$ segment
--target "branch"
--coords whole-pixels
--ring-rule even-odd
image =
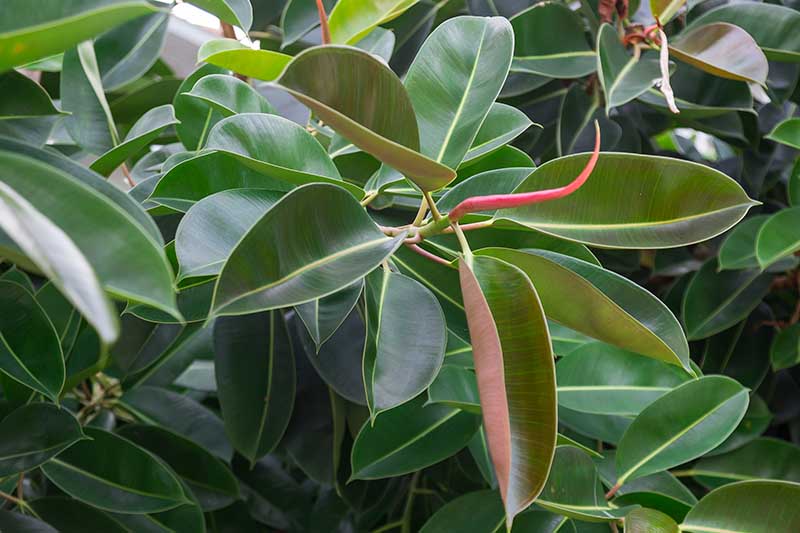
[[[322,0],[316,0],[316,3],[319,15],[321,28],[322,38],[322,44],[331,44],[331,38],[330,31],[328,23],[328,19]]]

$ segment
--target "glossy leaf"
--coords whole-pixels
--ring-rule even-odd
[[[800,149],[800,119],[796,118],[789,118],[776,125],[772,131],[765,137],[769,139],[796,149]]]
[[[4,71],[14,66],[21,65],[61,52],[118,24],[137,17],[155,12],[156,8],[144,0],[132,0],[121,2],[113,2],[106,0],[74,0],[68,3],[43,4],[33,9],[28,0],[7,0],[0,9],[0,71]]]
[[[602,153],[589,180],[575,193],[557,200],[501,211],[499,217],[566,239],[612,248],[665,248],[702,241],[721,233],[739,221],[753,204],[738,184],[722,173],[708,167],[691,162],[644,155],[613,153]],[[526,192],[564,185],[577,176],[585,165],[588,155],[575,155],[552,160],[537,168],[532,175],[517,188],[515,192]]]
[[[593,73],[596,68],[595,54],[589,46],[584,36],[583,22],[578,15],[565,5],[552,2],[548,2],[535,5],[515,15],[511,20],[515,38],[514,57],[511,69],[516,72],[526,72],[554,78],[577,78]]]
[[[85,433],[91,439],[79,442],[41,467],[47,478],[63,491],[78,500],[100,509],[125,513],[147,513],[168,510],[186,502],[180,483],[174,475],[153,455],[129,441],[111,433],[94,428],[86,428]]]
[[[404,235],[392,239],[385,237],[354,198],[342,188],[324,184],[315,184],[298,188],[285,196],[257,221],[241,239],[223,266],[215,290],[212,312],[216,314],[237,314],[285,307],[302,303],[331,294],[362,277],[390,255],[401,243]],[[275,243],[273,247],[265,248],[263,242]],[[287,245],[302,242],[303,246]]]
[[[59,533],[58,530],[36,518],[7,510],[0,510],[0,525],[4,530],[13,531],[16,533]]]
[[[618,484],[669,468],[691,460],[713,449],[730,435],[743,417],[749,401],[747,390],[730,378],[719,376],[707,376],[685,383],[652,403],[642,411],[625,432],[619,444],[616,457]]]
[[[782,210],[771,216],[761,227],[758,233],[756,244],[756,257],[761,268],[765,268],[781,258],[800,250],[800,237],[796,230],[800,221],[800,206]]]
[[[165,43],[170,15],[166,10],[149,16],[137,18],[101,35],[94,43],[102,84],[106,91],[118,89],[136,80],[146,73],[158,60]]]
[[[199,80],[206,76],[227,73],[224,69],[208,64],[199,67],[192,72],[181,82],[173,96],[172,101],[176,117],[180,122],[175,128],[179,140],[187,150],[201,150],[207,138],[208,133],[211,127],[224,118],[222,114],[204,101],[184,94],[190,91]],[[168,169],[165,165],[161,170],[165,173]]]
[[[198,62],[203,62],[237,72],[243,75],[267,81],[271,81],[277,78],[292,58],[288,55],[268,50],[251,49],[232,39],[217,39],[204,42],[198,52]]]
[[[800,495],[800,484],[786,482],[755,480],[730,484],[715,490],[706,495],[689,513],[681,526],[681,530],[696,533],[723,531],[731,533],[791,533],[800,528],[800,511],[796,504]]]
[[[215,15],[224,21],[241,28],[246,32],[250,30],[253,18],[253,9],[250,0],[189,0],[190,3]]]
[[[316,346],[316,351],[332,336],[347,318],[355,306],[361,294],[364,285],[363,281],[359,280],[353,284],[326,297],[295,306],[295,310]]]
[[[604,24],[599,30],[597,40],[597,70],[605,94],[607,110],[620,106],[636,98],[650,88],[661,76],[660,68],[657,60],[649,55],[640,58],[629,54],[620,42],[618,32],[609,24]]]
[[[692,466],[690,471],[694,478],[706,487],[713,488],[736,481],[755,479],[769,479],[796,482],[800,482],[800,447],[785,441],[772,438],[759,438],[736,450],[720,455],[703,458]]]
[[[123,209],[89,185],[59,169],[29,158],[3,151],[0,155],[0,165],[4,170],[0,175],[0,179],[28,200],[67,235],[90,262],[105,290],[115,296],[148,304],[176,315],[171,268],[159,243]],[[119,239],[118,235],[125,235],[125,240]]]
[[[319,13],[315,1],[307,0],[288,0],[283,8],[280,20],[280,26],[283,33],[283,37],[281,41],[281,49],[284,49],[301,39],[312,30],[320,25]],[[323,0],[323,6],[325,9],[326,13],[330,13],[335,4],[333,0]]]
[[[481,409],[476,376],[472,370],[460,366],[444,364],[433,382],[428,389],[428,403],[440,403],[470,412],[480,413]]]
[[[77,420],[65,410],[51,404],[41,403],[31,403],[13,411],[0,422],[0,430],[5,437],[0,444],[0,476],[5,477],[32,469],[49,460],[85,437]]]
[[[111,173],[128,158],[136,154],[154,141],[168,127],[177,123],[172,105],[167,104],[152,109],[146,113],[135,123],[122,142],[93,162],[90,168],[103,176],[107,176]]]
[[[0,104],[0,119],[6,120],[11,119],[38,117],[61,114],[61,111],[57,108],[44,88],[28,77],[16,71],[10,71],[0,75],[0,90],[3,94],[14,95],[14,98],[5,98]]]
[[[781,330],[775,338],[771,348],[771,355],[772,365],[775,370],[787,368],[800,364],[800,324],[793,324]]]
[[[507,20],[500,18],[457,17],[441,24],[426,40],[404,78],[404,84],[410,97],[419,124],[420,134],[419,140],[422,153],[438,163],[454,169],[458,167],[472,145],[506,78],[513,51],[513,31]],[[424,189],[431,190],[425,184],[415,180]],[[451,60],[443,62],[445,55],[453,56]],[[402,172],[404,170],[389,163]]]
[[[217,319],[214,330],[215,372],[219,399],[226,431],[234,447],[253,463],[271,451],[278,443],[287,427],[291,415],[295,389],[295,370],[294,357],[285,324],[279,311]]]
[[[760,266],[756,257],[756,241],[760,229],[769,218],[769,215],[757,215],[746,219],[734,227],[729,233],[720,247],[718,254],[718,267],[720,271],[750,268],[756,268]]]
[[[430,385],[438,372],[444,359],[446,340],[445,317],[434,295],[420,283],[404,275],[380,267],[366,277],[365,290],[367,338],[363,356],[363,369],[367,401],[373,422],[378,414],[413,399]]]
[[[640,508],[632,511],[625,517],[625,531],[631,533],[679,533],[679,527],[671,517],[657,510],[644,508]]]
[[[128,533],[127,529],[108,514],[76,500],[60,495],[36,499],[31,505],[37,516],[58,529],[59,533],[81,533],[87,530],[103,531],[109,533]]]
[[[706,262],[690,281],[685,293],[682,306],[682,315],[688,339],[693,340],[705,338],[728,328],[744,319],[758,304],[769,289],[771,276],[754,269],[717,272],[716,261],[712,259]]]
[[[479,416],[442,405],[423,406],[423,397],[418,398],[386,412],[376,419],[374,425],[368,422],[363,425],[354,442],[351,456],[352,470],[352,479],[374,479],[405,474],[437,463],[451,456],[466,446],[481,424]]]
[[[465,494],[449,502],[438,510],[425,524],[419,533],[447,533],[451,531],[469,531],[485,533],[493,533],[501,528],[505,520],[505,515],[502,500],[496,491],[484,490]]]
[[[199,79],[189,92],[183,92],[184,95],[208,104],[221,113],[225,118],[238,113],[262,113],[266,114],[275,113],[274,109],[268,101],[250,85],[234,77],[218,74],[210,74]]]
[[[529,128],[533,123],[523,112],[509,105],[498,103],[493,103],[489,110],[469,149],[462,160],[461,165],[476,160],[489,154],[515,139]]]
[[[685,0],[650,0],[650,10],[653,16],[663,25],[670,21],[679,11],[687,1]]]
[[[669,43],[670,55],[705,71],[720,77],[764,85],[767,79],[768,67],[767,59],[753,38],[743,28],[727,23],[714,23],[703,26],[696,27],[681,34]]]
[[[568,256],[545,250],[520,251],[497,248],[488,248],[477,253],[492,256],[512,264],[523,271],[533,282],[539,294],[545,311],[550,318],[582,333],[637,353],[689,369],[689,355],[688,346],[679,323],[666,306],[645,290],[621,276],[603,268]],[[567,302],[563,297],[563,287],[571,287],[571,298]]]
[[[487,441],[504,503],[509,527],[517,514],[528,506],[542,491],[553,457],[557,427],[555,384],[552,348],[542,305],[530,279],[520,269],[492,257],[479,256],[459,262],[460,279],[469,326]]]
[[[415,4],[417,0],[339,0],[330,13],[329,22],[331,42],[335,44],[354,44],[368,34],[373,28],[391,20],[403,14],[407,9]]]

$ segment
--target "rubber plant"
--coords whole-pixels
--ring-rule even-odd
[[[0,13],[0,532],[459,532],[794,533],[800,530],[800,365],[798,279],[800,164],[791,165],[799,147],[800,16],[794,3],[566,2],[365,0],[188,0],[181,4],[144,0],[4,0]],[[169,38],[206,34],[193,67],[176,61]],[[219,19],[219,32],[186,28],[188,3]]]

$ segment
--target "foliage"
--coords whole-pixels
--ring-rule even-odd
[[[209,34],[193,73],[180,80],[162,59],[172,5],[146,0],[4,0],[0,13],[0,531],[240,532],[259,531],[541,532],[570,531],[789,533],[800,531],[800,275],[800,117],[800,13],[795,2],[566,2],[382,0],[186,0],[221,19],[224,40]],[[253,40],[234,40],[234,25]]]

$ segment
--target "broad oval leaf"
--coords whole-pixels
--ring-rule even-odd
[[[352,479],[375,479],[401,475],[418,470],[442,461],[465,447],[480,426],[480,416],[442,405],[424,405],[423,396],[386,412],[376,419],[374,425],[366,421],[356,437],[351,454]]]
[[[0,280],[0,370],[15,380],[57,402],[65,381],[65,370],[62,350],[59,337],[50,320],[33,295],[24,287],[12,281]]]
[[[761,268],[765,268],[781,258],[800,250],[800,234],[797,230],[800,225],[800,206],[784,209],[769,217],[759,230],[756,243],[756,257]]]
[[[439,163],[454,169],[461,163],[473,143],[483,122],[499,93],[507,75],[513,51],[514,38],[511,26],[505,18],[458,17],[448,20],[437,27],[424,43],[404,78],[404,82],[419,124],[419,143],[423,154]],[[444,54],[451,58],[446,62],[441,61]],[[415,180],[425,190],[432,190],[423,184]],[[399,171],[404,170],[389,163]]]
[[[777,124],[774,128],[765,138],[775,141],[796,149],[800,149],[800,118],[789,118]]]
[[[628,428],[619,444],[616,457],[617,485],[687,462],[715,448],[731,434],[743,417],[749,402],[748,391],[734,380],[723,376],[706,376],[681,385],[652,403],[642,411]]]
[[[470,412],[480,413],[481,409],[476,376],[472,370],[460,366],[445,364],[441,369],[428,389],[428,403],[440,403]]]
[[[640,508],[632,511],[625,516],[625,531],[628,533],[679,533],[680,529],[674,520],[669,516],[661,512],[654,509],[644,508]]]
[[[718,270],[733,270],[751,268],[756,268],[760,266],[756,257],[756,242],[759,231],[765,222],[769,219],[769,215],[757,215],[746,219],[737,225],[729,232],[718,251]]]
[[[710,457],[705,457],[693,465],[689,471],[696,480],[708,488],[715,488],[731,482],[752,479],[769,479],[796,482],[800,482],[800,447],[788,442],[773,438],[759,438],[737,449],[727,453]]]
[[[30,260],[35,267],[49,278],[95,329],[105,345],[113,343],[119,335],[119,324],[116,311],[104,293],[99,281],[89,262],[69,237],[58,227],[40,213],[19,194],[4,183],[0,183],[0,227],[24,255],[16,257],[15,251],[0,234],[0,249],[13,260]],[[59,358],[60,363],[63,367],[63,359]]]
[[[32,469],[44,463],[85,437],[78,421],[67,411],[51,404],[41,403],[31,403],[13,411],[0,422],[0,432],[5,436],[0,444],[0,476],[5,477]]]
[[[11,119],[30,118],[62,114],[56,107],[45,89],[33,80],[18,72],[12,70],[0,75],[0,90],[4,94],[13,94],[14,98],[5,98],[0,104],[0,118],[6,120]]]
[[[282,198],[245,233],[223,266],[215,288],[212,312],[216,314],[238,314],[285,307],[302,303],[328,295],[352,283],[373,269],[395,251],[404,238],[403,234],[392,239],[385,237],[352,195],[343,189],[328,184],[314,184],[297,188]],[[265,242],[273,243],[270,247],[263,246]]]
[[[361,295],[364,284],[361,279],[352,284],[326,297],[295,306],[295,310],[316,346],[317,353],[321,345],[331,338],[351,313]]]
[[[187,150],[198,151],[202,149],[210,128],[224,118],[222,114],[204,101],[186,95],[200,79],[208,75],[227,74],[227,71],[213,65],[207,64],[199,67],[189,74],[180,84],[174,94],[172,101],[176,117],[181,122],[175,126],[178,139]],[[176,161],[172,160],[168,166],[165,162],[160,171],[166,172]]]
[[[188,0],[188,3],[192,4],[218,17],[222,20],[231,24],[239,27],[246,32],[250,30],[253,20],[253,9],[250,0]]]
[[[465,494],[454,499],[443,506],[429,518],[420,531],[420,533],[449,533],[453,531],[469,531],[477,533],[495,532],[499,530],[505,521],[505,514],[502,500],[497,491],[488,490]]]
[[[3,530],[12,531],[16,533],[61,533],[46,523],[34,517],[24,515],[18,512],[2,509],[0,512],[0,526]]]
[[[559,237],[609,248],[666,248],[703,241],[721,233],[739,221],[754,203],[737,183],[721,172],[696,163],[662,157],[624,153],[602,153],[589,180],[577,191],[561,199],[500,211],[497,216]],[[578,175],[585,165],[589,154],[562,157],[549,161],[535,170],[532,175],[516,189],[517,193],[562,186]]]
[[[599,343],[588,343],[580,347],[559,361],[556,366],[559,404],[580,412],[629,416],[635,416],[654,401],[690,379],[686,373],[672,366],[640,357],[636,354]]]
[[[594,72],[596,68],[596,57],[584,36],[583,20],[566,5],[553,2],[541,2],[515,15],[511,19],[515,40],[513,61],[511,69],[518,72],[526,72],[554,78],[578,78]]]
[[[365,344],[363,358],[366,398],[373,422],[378,414],[413,399],[430,385],[438,372],[444,359],[446,340],[445,318],[441,308],[434,295],[420,283],[404,275],[380,267],[366,277],[365,290],[367,338]]]
[[[607,111],[612,108],[620,106],[636,98],[653,86],[654,82],[662,76],[657,58],[648,55],[640,57],[630,55],[622,44],[615,28],[609,24],[603,24],[598,32],[597,41],[597,67],[599,78],[605,94]]]
[[[709,493],[689,512],[681,526],[681,530],[696,533],[701,533],[723,531],[727,533],[793,533],[800,529],[800,508],[796,505],[800,497],[800,484],[787,482],[756,480],[728,484]]]
[[[224,116],[228,117],[238,113],[260,113],[264,114],[275,113],[274,109],[268,101],[250,85],[239,79],[231,76],[219,74],[212,74],[200,78],[190,90],[181,94],[197,99],[213,107]]]
[[[557,410],[552,347],[542,304],[530,280],[524,272],[506,262],[486,255],[459,261],[460,279],[472,344],[484,423],[491,455],[505,507],[509,529],[515,516],[529,505],[543,489],[553,459],[557,430]]]
[[[85,431],[90,440],[84,440],[74,445],[44,465],[42,469],[49,480],[66,493],[76,499],[97,508],[113,512],[130,513],[147,513],[163,511],[174,508],[187,502],[180,483],[173,473],[153,455],[124,438],[96,428],[86,427]]]
[[[234,447],[253,463],[271,451],[278,444],[288,425],[292,411],[295,389],[295,369],[294,356],[284,321],[279,310],[233,317],[224,317],[216,320],[214,330],[215,371],[218,395],[227,434]]]
[[[272,81],[280,75],[286,65],[292,60],[292,56],[269,50],[252,49],[233,39],[217,39],[204,42],[198,51],[198,62],[203,62],[237,72],[245,76],[260,79],[266,81]]]
[[[144,0],[130,0],[122,2],[110,2],[106,0],[72,0],[68,2],[46,3],[34,7],[26,0],[5,0],[0,8],[0,71],[4,71],[14,66],[21,65],[61,52],[80,42],[91,38],[122,22],[144,15],[156,12],[156,8]]]
[[[669,49],[672,56],[703,70],[720,77],[765,85],[769,68],[766,57],[753,38],[743,28],[727,23],[713,23],[702,26],[694,26],[691,30],[683,32],[669,43]]]
[[[282,31],[281,49],[284,49],[301,39],[312,30],[320,26],[319,12],[315,2],[307,0],[288,0],[282,10],[280,20],[280,27]],[[322,3],[326,13],[330,13],[335,4],[334,0],[323,0]]]
[[[159,243],[122,208],[90,186],[70,176],[63,170],[24,156],[4,151],[0,153],[0,180],[11,187],[66,233],[91,264],[104,288],[114,296],[148,304],[169,313],[178,315],[172,285],[171,268]]]
[[[525,113],[512,106],[496,102],[491,106],[472,143],[459,166],[472,162],[486,156],[499,149],[519,136],[534,124]]]
[[[512,264],[523,271],[533,281],[548,317],[570,328],[608,343],[690,370],[688,344],[678,321],[663,303],[644,289],[620,275],[587,262],[547,250],[532,250],[522,251],[488,247],[477,254],[492,256]],[[571,287],[569,302],[564,299],[563,287]]]
[[[401,15],[409,8],[415,4],[417,0],[339,0],[330,13],[329,22],[331,42],[335,44],[354,44],[364,37],[375,27],[391,20]]]
[[[790,368],[800,363],[800,323],[789,326],[779,332],[776,336],[770,350],[772,365],[775,371],[786,368]]]
[[[71,498],[62,496],[51,496],[37,499],[30,504],[37,516],[58,529],[59,533],[82,533],[86,531],[102,531],[106,533],[129,533],[129,530],[105,512]]]
[[[234,249],[241,238],[282,196],[283,192],[260,189],[232,189],[213,194],[201,200],[191,207],[178,225],[175,236],[175,250],[180,267],[178,279],[219,274],[225,261]]]

